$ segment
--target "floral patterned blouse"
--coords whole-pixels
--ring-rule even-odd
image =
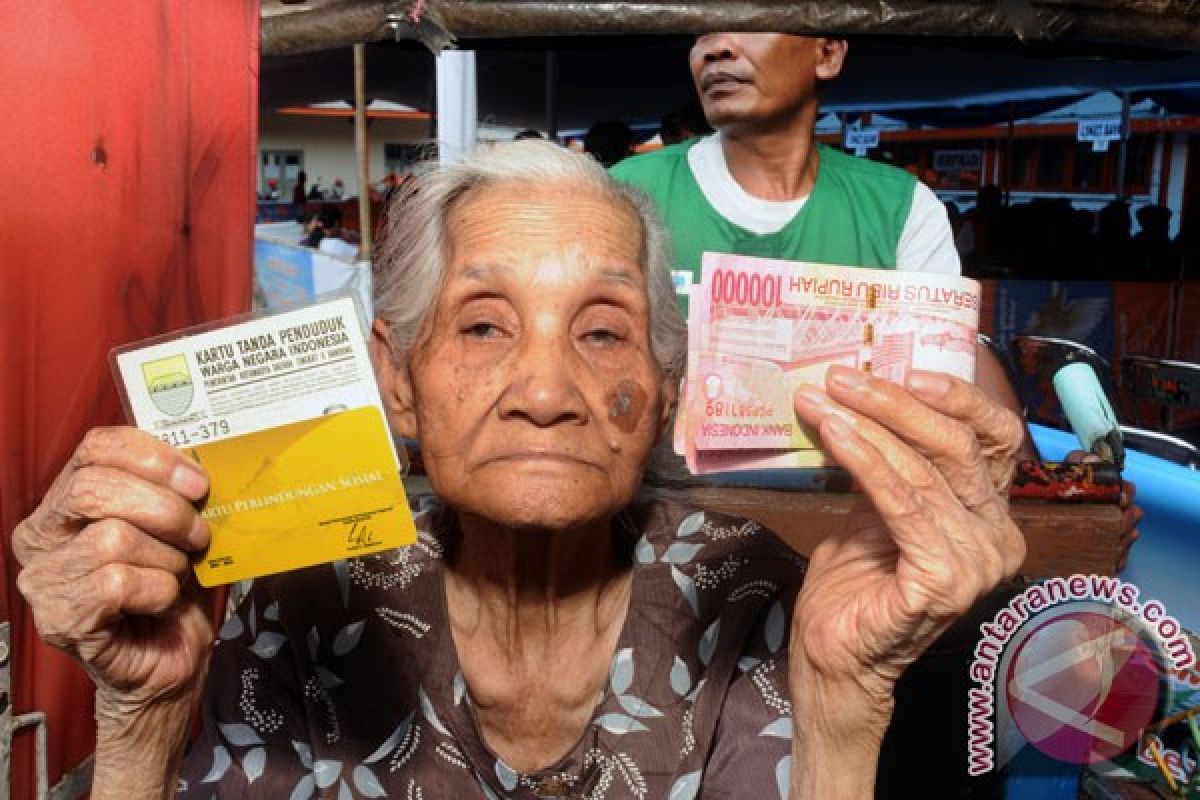
[[[203,710],[203,734],[190,746],[178,794],[186,798],[396,798],[426,800],[445,798],[593,799],[787,798],[792,726],[787,691],[787,638],[791,609],[806,562],[772,534],[751,522],[656,501],[633,506],[621,516],[614,538],[633,562],[632,596],[604,690],[586,733],[562,760],[534,773],[517,773],[494,754],[483,739],[452,641],[443,583],[444,555],[456,538],[450,514],[434,507],[418,514],[418,543],[395,551],[260,579],[218,633]]]

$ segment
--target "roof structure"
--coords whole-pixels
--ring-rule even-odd
[[[883,111],[934,107],[967,107],[1015,101],[1078,97],[1099,91],[1166,90],[1200,86],[1200,53],[1063,42],[1023,43],[1016,39],[961,39],[861,36],[851,38],[850,54],[843,74],[826,89],[821,100],[825,111]],[[631,123],[656,124],[666,112],[676,110],[694,97],[686,60],[692,37],[676,35],[459,40],[461,45],[477,50],[479,117],[483,121],[506,126],[544,129],[547,103],[547,53],[553,53],[556,116],[558,130],[584,129],[597,120],[615,118]],[[353,96],[352,57],[346,46],[311,53],[263,57],[259,100],[265,111],[323,101],[343,100]],[[424,46],[409,40],[368,45],[366,59],[368,96],[423,110],[434,108],[433,59]]]
[[[262,0],[262,46],[264,55],[295,53],[396,38],[416,38],[436,50],[451,44],[455,38],[654,34],[692,34],[715,30],[748,30],[838,34],[1017,38],[1023,41],[1077,41],[1123,43],[1157,47],[1194,49],[1200,46],[1200,5],[1193,0],[898,0],[844,0],[840,2],[721,2],[717,0],[642,0],[635,2],[516,0],[322,0]]]
[[[433,52],[452,46],[477,51],[478,117],[483,124],[547,129],[547,108],[552,106],[556,130],[584,129],[603,118],[650,126],[694,97],[685,59],[693,34],[715,30],[760,30],[843,34],[851,37],[851,53],[843,73],[822,95],[823,110],[880,112],[937,107],[976,107],[999,103],[1076,97],[1100,91],[1200,89],[1200,2],[1193,0],[853,0],[846,2],[718,2],[714,0],[617,2],[513,0],[262,0],[260,105],[267,111],[353,97],[351,43],[367,42],[367,96],[430,112],[435,104]]]

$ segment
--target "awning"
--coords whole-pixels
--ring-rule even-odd
[[[1135,43],[1144,46],[1187,48],[1200,47],[1200,6],[1191,0],[1077,0],[1069,4],[1056,0],[978,0],[922,2],[862,0],[834,3],[815,1],[791,3],[645,0],[638,2],[549,2],[545,0],[312,0],[298,4],[293,0],[264,0],[262,7],[262,52],[266,55],[304,52],[396,38],[416,38],[437,49],[457,38],[698,33],[716,30],[746,30],[851,34],[984,37],[1014,37],[1025,40]]]
[[[1176,92],[1175,104],[1184,103],[1186,87],[1200,88],[1200,54],[1072,43],[1022,44],[1014,39],[974,41],[888,37],[855,37],[842,75],[822,95],[823,110],[895,112],[905,109],[977,109],[980,118],[1007,118],[1007,110],[996,111],[996,103],[1020,102],[1048,108],[1097,91]],[[687,64],[691,36],[548,37],[507,41],[490,39],[462,40],[462,45],[477,48],[480,119],[499,125],[541,128],[545,118],[544,49],[556,52],[558,94],[556,99],[559,130],[585,129],[601,118],[656,125],[665,113],[678,109],[694,96]],[[259,96],[264,110],[352,97],[352,63],[349,47],[298,55],[264,57]],[[368,96],[426,110],[433,107],[433,59],[423,46],[410,41],[367,46]]]

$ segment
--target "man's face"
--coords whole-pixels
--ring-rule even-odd
[[[834,78],[840,71],[846,47],[844,40],[815,38],[773,33],[714,33],[700,36],[691,49],[689,63],[694,82],[706,116],[710,124],[719,129],[787,121],[811,108],[815,109],[817,81]]]
[[[630,502],[639,484],[644,462],[665,422],[663,376],[651,351],[645,274],[641,264],[640,222],[630,210],[575,184],[498,184],[471,192],[449,216],[446,281],[434,309],[428,336],[410,353],[409,368],[417,430],[426,469],[439,496],[456,509],[503,525],[559,530],[609,517]]]

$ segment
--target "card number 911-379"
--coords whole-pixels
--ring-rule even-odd
[[[186,447],[194,444],[207,442],[221,436],[227,436],[232,432],[228,420],[224,419],[209,421],[192,426],[183,427],[163,432],[158,436],[165,442],[175,447]]]

